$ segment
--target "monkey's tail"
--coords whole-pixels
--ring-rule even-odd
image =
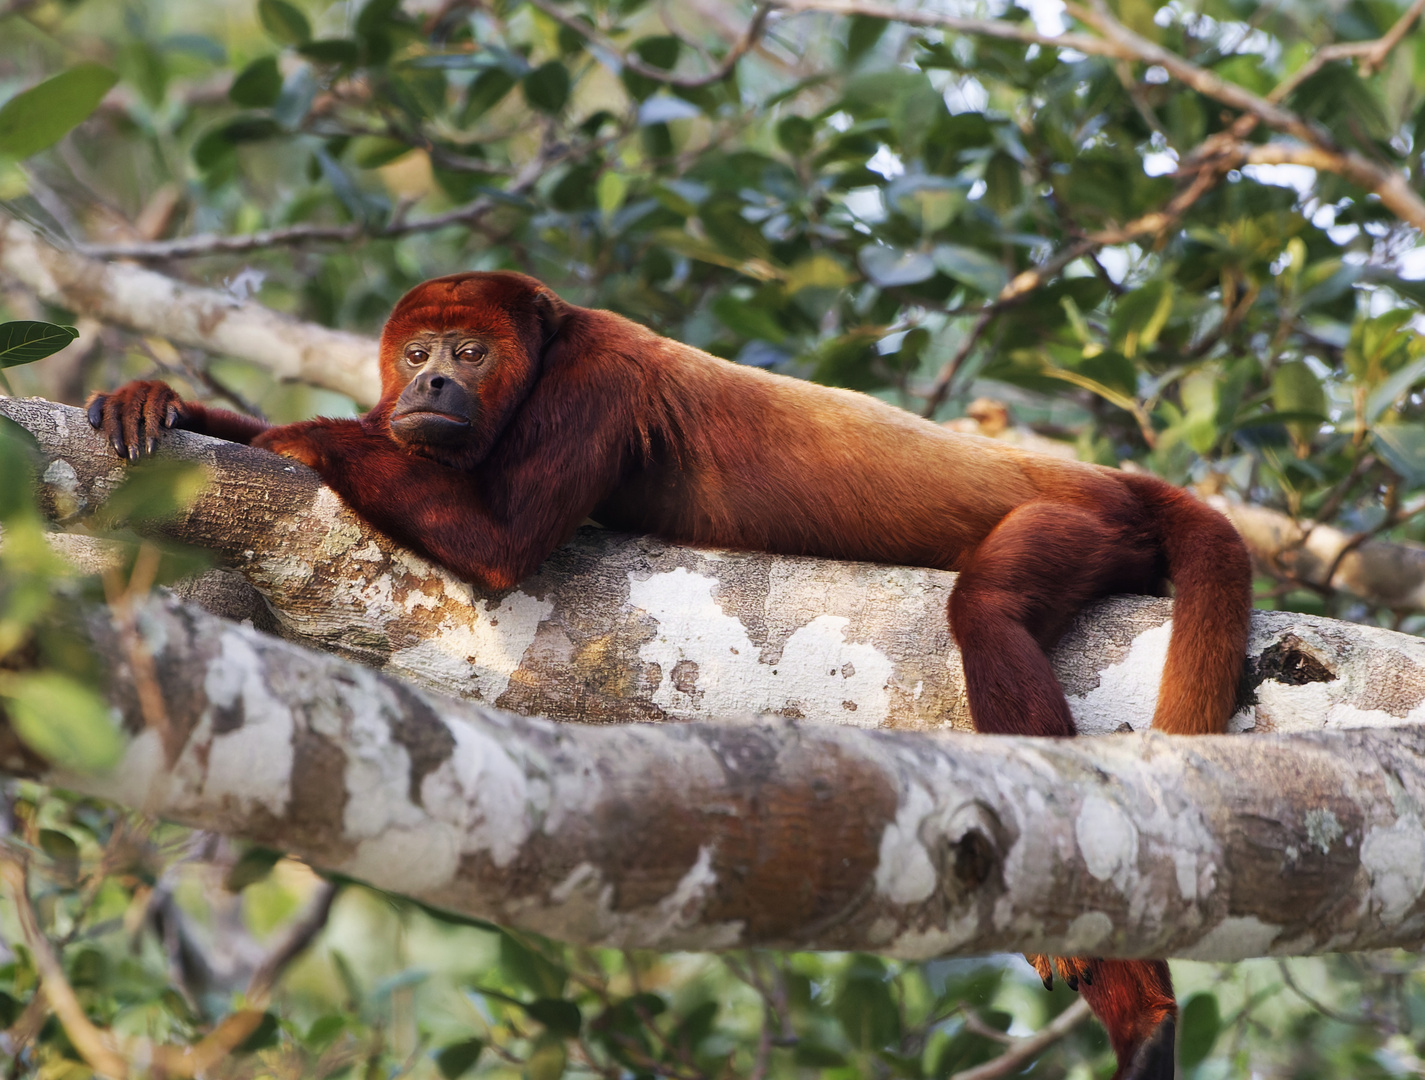
[[[1176,589],[1171,636],[1153,726],[1158,731],[1181,734],[1221,733],[1234,711],[1249,632],[1252,573],[1247,549],[1228,519],[1184,490],[1150,476],[1130,475],[1124,478],[1155,518],[1169,577]]]

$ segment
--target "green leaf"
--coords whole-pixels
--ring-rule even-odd
[[[230,869],[224,881],[224,886],[229,892],[236,893],[267,878],[276,864],[283,858],[282,852],[261,846],[254,846],[248,848]]]
[[[412,151],[412,145],[401,140],[380,136],[360,136],[352,140],[352,159],[357,166],[364,169],[378,168],[395,160]]]
[[[808,257],[794,264],[787,272],[784,282],[787,293],[791,295],[808,288],[842,289],[855,278],[839,260],[830,254],[820,253]]]
[[[1274,410],[1283,413],[1300,413],[1314,415],[1315,420],[1297,420],[1286,424],[1299,453],[1304,453],[1326,417],[1327,402],[1324,390],[1318,377],[1305,361],[1293,360],[1280,364],[1272,376],[1272,399]]]
[[[1377,448],[1390,466],[1403,477],[1415,484],[1425,483],[1425,424],[1378,424],[1372,431],[1373,440]]]
[[[241,106],[256,108],[272,107],[278,101],[282,88],[282,80],[276,56],[265,56],[250,62],[233,80],[228,93],[229,99]]]
[[[518,81],[515,75],[502,68],[488,68],[480,73],[471,83],[467,91],[466,101],[461,120],[467,124],[476,119],[503,99]]]
[[[1220,1031],[1221,1025],[1218,1001],[1212,993],[1197,993],[1183,1005],[1179,1027],[1178,1046],[1180,1064],[1184,1070],[1190,1069],[1206,1058],[1211,1051]]]
[[[802,116],[792,115],[781,120],[777,126],[776,133],[779,144],[789,153],[795,156],[801,156],[809,152],[813,145],[815,136],[815,127],[811,121]]]
[[[567,1063],[567,1051],[563,1040],[546,1033],[537,1040],[525,1063],[524,1075],[527,1080],[558,1080],[563,1076]]]
[[[558,998],[541,998],[524,1007],[529,1016],[545,1026],[550,1033],[559,1037],[572,1038],[578,1035],[582,1025],[582,1013],[576,1003]]]
[[[936,265],[931,256],[922,252],[901,250],[882,244],[870,244],[863,247],[858,254],[858,260],[862,269],[873,283],[881,287],[890,287],[912,284],[928,280],[935,275]]]
[[[12,97],[0,110],[0,154],[17,159],[28,157],[52,145],[89,116],[119,79],[117,73],[99,64],[84,62]]]
[[[261,24],[271,37],[282,44],[295,45],[305,43],[311,39],[311,29],[310,22],[302,11],[286,0],[259,0],[258,13]]]
[[[65,887],[70,887],[77,881],[79,870],[79,848],[75,841],[66,833],[52,829],[41,829],[39,835],[39,846],[49,858],[52,871]]]
[[[849,21],[846,42],[846,61],[849,65],[854,64],[873,48],[883,35],[889,25],[888,20],[864,15],[853,15]]]
[[[123,751],[123,739],[112,722],[108,707],[94,690],[57,671],[48,670],[7,676],[0,684],[0,693],[13,730],[29,748],[59,768],[86,773],[105,771],[118,761]]]
[[[500,936],[500,967],[511,980],[525,987],[542,997],[556,997],[562,994],[568,973],[562,968],[550,962],[507,932],[502,932]]]
[[[265,140],[282,134],[282,127],[274,117],[259,115],[248,115],[234,118],[207,132],[199,138],[192,150],[192,156],[196,165],[205,170],[212,169],[234,152],[235,147],[241,143]]]
[[[444,1080],[456,1080],[470,1070],[477,1062],[483,1051],[485,1045],[482,1039],[473,1038],[445,1046],[434,1055],[437,1068]]]
[[[863,1051],[881,1048],[899,1039],[901,1026],[900,1014],[887,984],[883,979],[872,977],[852,977],[843,984],[835,999],[833,1010],[850,1044]]]
[[[337,38],[307,41],[297,46],[297,52],[317,63],[349,68],[356,66],[360,61],[361,53],[359,44],[353,40]]]
[[[234,1048],[234,1052],[238,1054],[248,1054],[276,1045],[280,1029],[279,1021],[276,1015],[270,1011],[264,1013],[256,1028],[244,1041]]]
[[[562,63],[551,59],[526,75],[522,81],[524,95],[531,107],[552,115],[561,112],[568,99],[571,85],[568,71]]]
[[[0,369],[30,363],[51,355],[66,347],[78,337],[78,330],[74,327],[35,321],[16,321],[0,324]]]
[[[1008,275],[1001,261],[986,253],[977,249],[955,244],[938,244],[931,253],[936,268],[949,277],[992,298],[998,295],[1008,281]]]

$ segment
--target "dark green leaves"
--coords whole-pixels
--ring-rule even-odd
[[[1183,1069],[1190,1069],[1205,1059],[1211,1051],[1221,1028],[1221,1023],[1217,999],[1212,993],[1200,993],[1193,996],[1182,1006],[1178,1042],[1179,1061]]]
[[[474,1067],[483,1051],[485,1044],[481,1039],[472,1038],[464,1041],[451,1044],[441,1049],[435,1056],[436,1066],[444,1080],[457,1080]]]
[[[551,60],[530,71],[522,81],[524,95],[531,107],[549,114],[557,114],[564,108],[569,96],[571,84],[568,69],[558,60]]]
[[[56,75],[10,99],[0,110],[0,154],[16,158],[25,158],[52,145],[89,116],[118,79],[118,75],[110,69],[94,63],[83,63]]]
[[[253,61],[239,73],[229,88],[229,98],[239,105],[255,108],[270,107],[276,103],[282,89],[282,79],[275,56],[266,56]]]
[[[18,321],[0,324],[0,368],[11,367],[30,363],[44,358],[65,348],[78,337],[78,330],[73,327],[33,321]]]
[[[263,27],[274,40],[286,45],[299,45],[311,39],[311,26],[305,14],[298,8],[287,0],[258,0],[258,15]]]

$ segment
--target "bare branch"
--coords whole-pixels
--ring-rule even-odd
[[[1055,1043],[1093,1015],[1087,1003],[1081,999],[1072,1004],[1034,1035],[1012,1040],[1006,1052],[981,1065],[954,1073],[948,1080],[996,1080],[1016,1073]]]
[[[40,990],[57,1016],[70,1042],[89,1066],[99,1075],[120,1080],[128,1075],[127,1060],[117,1049],[111,1036],[94,1025],[89,1019],[64,973],[63,967],[40,926],[28,894],[26,869],[19,857],[11,852],[0,852],[0,876],[8,890],[20,928],[41,980]]]
[[[376,344],[372,339],[304,322],[226,292],[194,286],[137,266],[106,262],[47,244],[28,226],[0,216],[0,272],[36,293],[42,300],[120,326],[219,354],[253,360],[281,379],[298,379],[345,393],[362,403],[374,402],[379,396]]]
[[[549,0],[530,0],[531,5],[580,35],[614,60],[621,67],[661,83],[686,89],[702,88],[725,79],[743,56],[759,42],[773,4],[764,2],[759,5],[745,30],[712,71],[702,75],[680,75],[646,63],[641,58],[622,49],[618,44],[589,24],[571,14]]]

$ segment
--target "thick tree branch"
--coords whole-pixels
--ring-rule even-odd
[[[282,635],[448,692],[524,713],[588,721],[721,720],[767,713],[861,726],[937,730],[970,727],[960,667],[944,614],[954,574],[926,570],[673,547],[651,539],[585,529],[515,591],[485,595],[397,547],[356,518],[306,468],[259,450],[174,432],[164,452],[206,463],[213,484],[168,531],[182,540],[212,549],[263,593]],[[1405,634],[1285,612],[1257,612],[1241,705],[1232,730],[1308,731],[1425,720],[1425,642]],[[1135,597],[1100,604],[1078,621],[1056,652],[1054,663],[1082,734],[1142,728],[1152,716],[1170,629],[1170,601]],[[41,495],[52,516],[77,528],[128,472],[76,410],[46,402],[0,399],[0,412],[34,433],[47,456]],[[218,609],[243,617],[263,616],[243,594],[216,597]]]
[[[891,732],[781,723],[596,726],[551,724],[431,695],[357,665],[225,622],[169,599],[149,602],[136,619],[183,737],[171,753],[144,720],[120,631],[102,609],[87,622],[128,747],[108,777],[52,772],[41,779],[191,825],[290,849],[313,863],[455,911],[585,944],[670,949],[788,948],[854,949],[915,958],[1012,950],[1116,956],[1153,955],[1217,959],[1420,945],[1425,927],[1425,728],[1246,738],[1139,736],[1062,740]]]

